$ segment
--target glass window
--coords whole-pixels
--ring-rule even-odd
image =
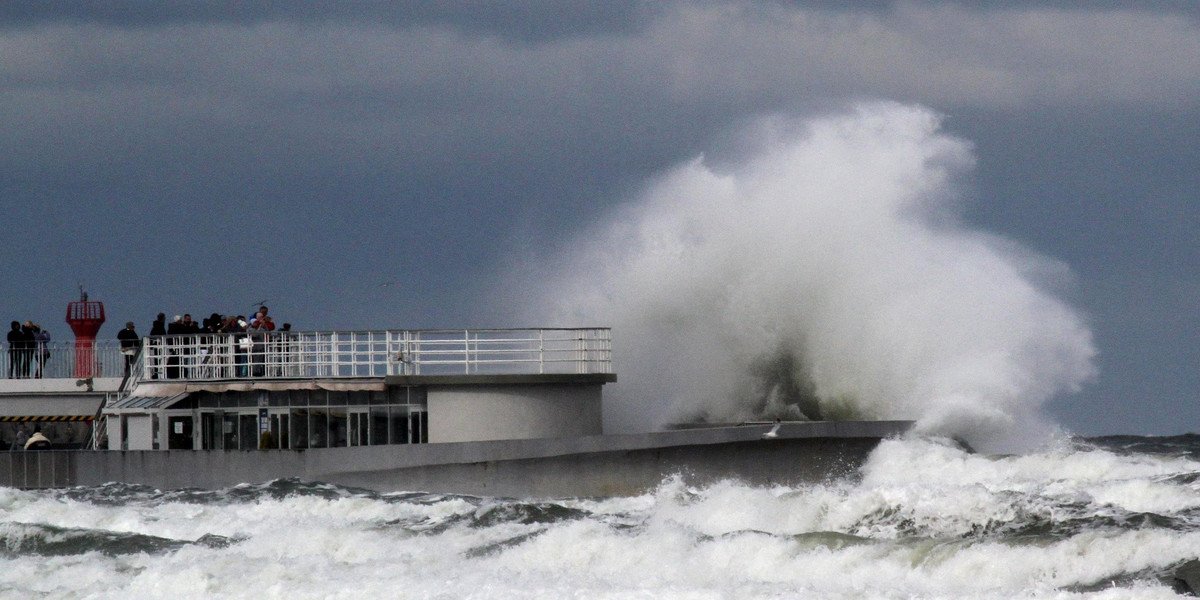
[[[271,429],[277,447],[283,449],[288,449],[290,446],[290,434],[289,429],[290,415],[287,413],[271,414]]]
[[[405,444],[410,442],[408,411],[406,406],[393,406],[390,415],[390,443],[395,444]]]
[[[251,450],[256,449],[260,446],[259,425],[259,419],[257,414],[241,414],[239,417],[239,426],[240,428],[239,437],[241,444],[239,449],[246,450]]]
[[[301,449],[309,447],[309,422],[307,409],[293,409],[291,413],[290,446],[294,448]]]
[[[219,426],[220,421],[215,413],[209,412],[205,412],[200,414],[201,422],[201,448],[206,450],[219,449]]]
[[[348,441],[350,446],[361,446],[368,445],[369,421],[367,412],[356,411],[349,414],[349,439]]]
[[[384,445],[389,443],[388,432],[388,407],[384,406],[378,407],[373,406],[370,410],[370,445]]]
[[[345,410],[335,410],[330,412],[328,424],[329,429],[328,442],[328,447],[346,447],[348,443],[348,419]]]
[[[236,449],[239,447],[237,437],[238,431],[236,414],[224,414],[222,421],[222,448],[228,450]]]
[[[183,415],[179,416],[169,416],[167,419],[167,427],[168,449],[193,449],[194,445],[193,440],[193,417],[189,415]]]
[[[309,447],[314,448],[325,448],[328,444],[328,416],[324,410],[311,410],[309,417]]]
[[[427,418],[427,413],[423,411],[415,411],[410,414],[410,439],[412,443],[428,443]]]

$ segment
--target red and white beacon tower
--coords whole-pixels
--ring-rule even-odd
[[[75,366],[74,377],[83,379],[99,376],[95,353],[95,344],[96,336],[105,320],[104,308],[102,302],[96,301],[88,301],[87,293],[80,289],[80,300],[69,303],[66,317],[66,321],[70,326],[76,337],[75,346]]]

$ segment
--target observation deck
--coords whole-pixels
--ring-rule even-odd
[[[84,447],[120,450],[304,448],[591,435],[601,433],[601,386],[617,380],[612,370],[611,331],[606,328],[529,328],[343,331],[257,331],[215,334],[191,333],[144,337],[137,352],[124,356],[116,342],[96,341],[94,351],[84,354],[53,347],[39,379],[11,379],[0,383],[0,414],[17,424],[32,420],[53,438],[61,428],[62,447],[78,447],[84,435],[91,439]],[[72,377],[79,356],[86,356],[94,377],[83,380]],[[0,439],[13,439],[18,425],[0,424]],[[71,427],[49,423],[65,417],[77,423]],[[38,406],[35,418],[29,407]]]
[[[172,334],[144,338],[119,397],[106,403],[103,412],[109,426],[106,446],[111,449],[221,449],[314,448],[578,436],[601,434],[601,387],[617,379],[612,371],[610,330],[605,328],[539,329],[490,329],[268,332],[260,331],[215,334]]]
[[[242,333],[164,335],[145,338],[135,369],[135,384],[179,380],[195,383],[212,382],[450,376],[574,375],[598,376],[604,380],[612,380],[611,333],[608,328],[540,329],[472,329],[284,332],[253,331]]]

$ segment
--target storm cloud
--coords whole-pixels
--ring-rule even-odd
[[[869,99],[921,105],[944,116],[944,130],[973,146],[979,165],[965,177],[961,214],[964,221],[1064,261],[1079,282],[1063,294],[1095,322],[1101,376],[1093,385],[1050,405],[1072,426],[1088,432],[1124,426],[1128,419],[1106,420],[1135,393],[1151,397],[1139,420],[1147,433],[1180,426],[1154,406],[1183,407],[1200,391],[1195,370],[1199,276],[1196,202],[1200,35],[1197,9],[1170,3],[1039,3],[876,2],[849,10],[831,2],[528,2],[513,3],[285,3],[162,5],[146,2],[6,3],[0,9],[0,203],[10,224],[1,235],[7,251],[0,297],[11,317],[55,324],[80,283],[107,304],[115,320],[147,324],[156,312],[237,312],[264,298],[301,328],[541,325],[511,322],[510,299],[488,296],[515,258],[566,251],[668,169],[702,155],[715,164],[745,155],[745,127],[773,115],[804,119]]]

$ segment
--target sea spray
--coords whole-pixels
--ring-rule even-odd
[[[1092,337],[1081,315],[1054,295],[1071,280],[1067,267],[998,236],[974,229],[962,220],[965,186],[975,160],[969,143],[941,133],[939,116],[925,108],[888,103],[866,103],[842,113],[804,120],[774,117],[748,127],[736,152],[692,160],[661,175],[603,224],[582,234],[555,257],[522,257],[524,266],[506,279],[520,319],[564,325],[608,325],[614,328],[614,359],[621,382],[606,389],[605,426],[608,431],[649,430],[680,420],[734,421],[769,418],[851,418],[916,419],[919,432],[960,437],[981,449],[1022,447],[1044,439],[1055,430],[1039,409],[1053,395],[1076,391],[1094,374]]]

